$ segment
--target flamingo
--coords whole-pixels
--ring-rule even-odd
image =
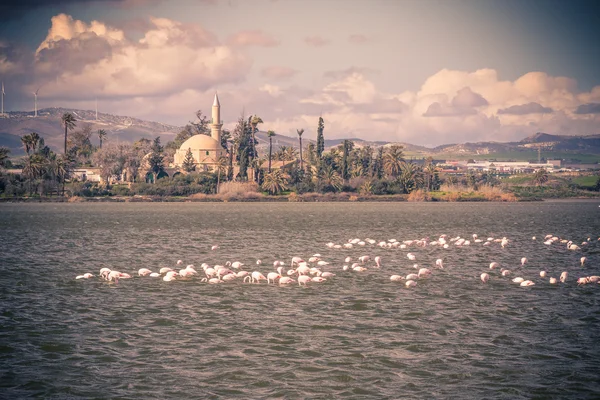
[[[557,279],[553,277],[550,277],[549,279],[549,283],[551,284],[555,284],[557,283]]]
[[[560,278],[560,282],[562,283],[566,282],[566,281],[568,277],[568,273],[569,272],[565,271],[561,273]]]
[[[392,275],[390,278],[391,281],[400,281],[404,280],[404,277],[403,277],[399,275]]]
[[[346,263],[350,263],[352,260],[352,258],[350,257],[346,257],[344,261]]]
[[[358,260],[362,263],[364,264],[365,262],[369,261],[370,257],[367,255],[365,255],[358,258]]]
[[[295,282],[294,279],[293,279],[289,277],[281,277],[279,280],[279,284],[281,285],[285,284],[289,284]]]
[[[530,280],[526,280],[522,282],[521,281],[520,286],[532,286],[536,284],[532,281]]]
[[[311,279],[312,282],[317,282],[317,283],[326,281],[326,279],[322,277],[318,276],[316,276],[312,278]]]
[[[93,274],[89,273],[84,273],[83,275],[79,275],[74,279],[88,279],[94,276]]]
[[[517,277],[513,279],[512,282],[516,283],[520,283],[519,284],[525,280],[525,279],[521,277]]]
[[[298,257],[292,257],[291,262],[291,266],[293,267],[295,263],[298,264],[302,262],[302,263],[305,262],[302,258]]]
[[[267,280],[267,279],[263,274],[258,271],[255,271],[251,273],[252,283],[259,283],[261,279],[262,280]]]
[[[298,280],[299,286],[302,286],[303,283],[306,287],[307,282],[309,282],[312,280],[310,276],[304,275],[302,275],[298,277]]]
[[[183,263],[183,261],[181,260],[177,260],[176,264],[178,265],[182,265]]]
[[[417,286],[417,282],[413,280],[408,280],[405,282],[405,286],[408,288]]]
[[[412,261],[416,260],[416,256],[412,253],[407,253],[407,258]]]
[[[418,274],[408,274],[405,279],[408,281],[411,280],[417,280],[419,278]]]
[[[587,258],[585,257],[581,257],[580,262],[581,262],[581,266],[583,267],[585,262],[586,262]]]
[[[425,278],[429,277],[432,273],[428,268],[421,268],[418,273],[418,277],[421,278]]]
[[[219,249],[219,245],[213,245],[211,248],[211,250],[215,250]]]
[[[441,259],[437,259],[435,263],[436,267],[439,267],[437,268],[443,269],[443,260]]]
[[[511,273],[511,271],[507,269],[505,269],[501,271],[502,276],[506,276],[505,277],[510,275]]]
[[[528,260],[527,259],[526,257],[522,257],[521,260],[521,266],[524,266]]]
[[[492,262],[491,264],[490,262],[489,268],[491,269],[495,269],[499,267],[501,265],[497,262]]]
[[[156,272],[152,272],[154,273],[149,274],[150,277],[155,278],[160,277],[160,274]]]
[[[381,267],[381,258],[380,256],[376,256],[374,259],[375,263],[378,268]]]
[[[171,271],[173,271],[173,269],[168,267],[162,267],[159,271],[161,275]]]
[[[540,277],[545,278],[547,275],[546,271],[540,271]]]
[[[271,272],[267,274],[267,283],[270,284],[271,282],[275,283],[275,280],[279,278],[280,280],[282,277],[279,273],[275,272]]]
[[[141,276],[146,276],[152,273],[152,271],[146,268],[142,268],[138,270],[138,275]]]
[[[480,276],[480,278],[483,283],[487,283],[488,282],[490,277],[489,274],[485,273],[482,273]]]

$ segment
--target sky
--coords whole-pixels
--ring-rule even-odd
[[[319,115],[324,118],[326,139],[355,138],[401,142],[430,146],[453,143],[488,141],[515,141],[537,132],[568,135],[600,134],[600,2],[575,0],[109,0],[4,0],[0,6],[0,78],[5,88],[4,111],[33,111],[34,92],[38,91],[38,108],[95,109],[97,101],[99,112],[130,116],[180,126],[194,120],[198,110],[209,116],[214,95],[218,91],[225,128],[232,129],[240,115],[258,115],[265,121],[260,128],[295,137],[297,129],[305,129],[304,137],[315,139]]]

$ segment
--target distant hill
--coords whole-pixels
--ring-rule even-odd
[[[55,150],[61,150],[63,143],[64,129],[61,124],[61,117],[66,112],[71,112],[77,120],[76,129],[81,129],[84,124],[90,124],[94,132],[103,128],[107,133],[109,139],[131,143],[142,138],[152,139],[160,135],[162,144],[172,140],[182,127],[147,121],[130,117],[99,113],[97,120],[95,111],[73,110],[61,108],[47,108],[38,111],[38,117],[33,117],[33,112],[9,112],[9,118],[0,118],[0,146],[5,146],[11,149],[11,155],[16,156],[24,154],[20,139],[25,134],[36,132],[45,139],[46,144]],[[473,157],[528,159],[534,158],[538,149],[555,158],[556,154],[569,155],[592,155],[592,159],[600,159],[600,135],[577,136],[555,135],[540,132],[516,142],[483,142],[441,145],[433,148],[398,142],[370,141],[358,138],[348,138],[358,147],[370,146],[375,149],[382,146],[402,145],[407,156],[413,158],[423,158],[431,156],[435,158],[454,157],[466,158]],[[293,137],[277,134],[273,139],[273,152],[282,146],[299,147],[298,135]],[[268,153],[269,141],[267,132],[261,131],[256,133],[258,151],[262,154]],[[325,150],[340,145],[346,139],[325,139]],[[316,141],[303,137],[303,145]],[[97,144],[98,140],[95,135],[92,142]]]
[[[84,124],[90,124],[93,132],[103,128],[107,133],[107,139],[127,142],[133,142],[141,138],[151,139],[160,136],[163,143],[173,139],[182,128],[156,122],[145,121],[135,118],[102,113],[98,113],[98,120],[94,111],[74,110],[59,108],[48,108],[38,110],[38,116],[34,117],[32,112],[13,112],[7,113],[10,118],[0,118],[0,146],[5,146],[11,149],[11,156],[24,154],[20,138],[24,135],[34,131],[44,138],[46,145],[55,150],[59,150],[63,147],[64,131],[61,122],[62,115],[67,112],[72,113],[77,121],[75,129],[81,129]],[[93,144],[98,142],[97,136],[93,135]]]

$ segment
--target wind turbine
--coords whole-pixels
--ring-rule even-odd
[[[33,93],[34,95],[34,117],[37,117],[37,96],[39,91],[41,87],[37,87],[39,88]]]
[[[1,96],[1,111],[0,115],[3,116],[4,116],[4,99],[5,93],[4,84],[2,81]]]

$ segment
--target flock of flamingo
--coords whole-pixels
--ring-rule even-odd
[[[306,259],[296,256],[292,257],[288,267],[284,261],[277,260],[273,262],[273,270],[269,272],[250,271],[250,266],[239,261],[227,262],[223,265],[210,265],[204,262],[198,270],[192,263],[183,268],[183,260],[178,260],[175,267],[162,267],[157,272],[144,267],[132,274],[104,268],[99,270],[99,278],[109,283],[118,283],[120,279],[129,279],[135,276],[161,279],[166,282],[177,280],[196,280],[210,284],[217,284],[229,282],[237,282],[258,284],[262,281],[268,284],[288,285],[295,283],[303,287],[311,283],[320,283],[335,278],[336,273],[359,273],[371,270],[385,270],[380,256],[363,255],[355,258],[348,256],[341,263],[326,262],[320,254],[314,254]],[[326,243],[329,249],[347,249],[373,247],[377,246],[384,249],[407,249],[406,258],[412,262],[417,261],[417,250],[428,247],[436,247],[447,249],[452,246],[459,247],[475,245],[509,247],[511,242],[507,237],[480,239],[477,234],[473,234],[471,239],[442,235],[436,240],[423,239],[400,241],[393,239],[378,242],[372,239],[350,239],[345,244]],[[411,265],[414,272],[404,275],[394,274],[389,277],[390,282],[403,282],[407,288],[415,287],[420,280],[427,279],[433,275],[433,271],[444,269],[444,262],[442,258],[437,258],[430,269],[417,263]],[[523,267],[520,274],[502,267],[494,260],[479,277],[483,284],[487,284],[491,279],[500,278],[511,279],[514,283],[524,287],[535,285],[534,279],[516,275],[525,273]],[[577,252],[590,245],[590,237],[580,244],[551,235],[546,235],[543,243],[547,246],[564,246],[567,250]],[[547,279],[549,284],[566,283],[569,275],[567,271],[562,271],[559,277],[550,276],[545,269],[539,272],[539,278]],[[596,275],[580,276],[577,280],[578,285],[593,283],[600,283],[600,276]],[[89,272],[78,276],[74,279],[88,279],[96,276]],[[579,260],[581,267],[585,266],[587,259],[584,255]],[[524,256],[520,261],[520,268],[525,266],[528,261]],[[254,263],[257,268],[264,264],[260,259]],[[211,250],[218,250],[220,246],[214,245]]]

